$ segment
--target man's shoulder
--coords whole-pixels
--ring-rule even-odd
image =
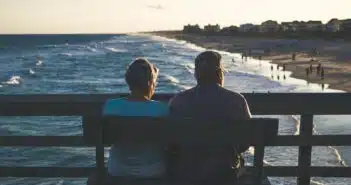
[[[223,94],[225,97],[226,98],[241,100],[244,100],[245,99],[243,95],[241,93],[237,92],[221,87],[219,88],[222,95]]]
[[[171,98],[171,102],[178,101],[179,101],[190,98],[194,93],[195,87],[188,89],[180,92],[176,94]]]

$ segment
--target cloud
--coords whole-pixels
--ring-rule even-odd
[[[148,8],[153,9],[160,10],[164,10],[164,7],[162,5],[158,4],[156,5],[147,5]]]

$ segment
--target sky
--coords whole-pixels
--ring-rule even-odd
[[[351,0],[0,0],[0,34],[51,33],[119,33],[178,29],[182,29],[183,25],[188,24],[198,24],[202,26],[206,24],[220,24],[221,26],[238,25],[245,23],[252,23],[257,24],[270,19],[279,21],[306,20],[321,20],[325,23],[332,18],[351,18]]]

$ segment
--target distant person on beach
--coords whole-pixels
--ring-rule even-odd
[[[309,68],[311,75],[313,71],[313,67],[311,63]]]
[[[321,70],[321,63],[319,63],[317,67],[317,75],[319,75]]]
[[[307,78],[308,77],[310,72],[310,69],[308,68],[305,69],[306,73]]]
[[[322,67],[321,70],[321,79],[324,79],[324,67]]]
[[[271,65],[271,71],[273,71],[273,65]]]
[[[246,99],[240,94],[223,88],[224,78],[224,69],[221,62],[222,57],[218,52],[212,51],[205,51],[197,56],[195,60],[195,77],[197,82],[196,86],[188,90],[182,92],[174,96],[169,103],[171,116],[180,117],[195,117],[209,119],[251,119],[251,114]],[[235,148],[220,149],[202,148],[181,148],[181,158],[178,164],[177,173],[177,179],[184,179],[192,181],[205,182],[212,179],[225,179],[227,174],[233,173],[233,169],[237,172],[244,164],[244,160],[241,153],[247,150],[249,146],[239,146]],[[193,123],[197,125],[202,123]]]
[[[162,117],[168,115],[168,104],[151,100],[155,90],[158,73],[158,69],[147,60],[142,58],[138,58],[128,68],[125,75],[125,79],[130,89],[130,93],[127,97],[107,100],[103,106],[102,115],[133,116]],[[158,146],[152,146],[148,147],[142,146],[121,146],[113,145],[110,150],[107,165],[107,175],[106,179],[108,184],[116,182],[118,178],[123,177],[147,178],[160,177],[165,174],[164,153],[163,149]],[[88,185],[96,185],[96,177],[93,176],[88,179]]]
[[[286,69],[286,64],[284,62],[283,67],[283,68],[284,73]]]
[[[292,56],[292,60],[295,61],[296,59],[296,53],[293,53]]]

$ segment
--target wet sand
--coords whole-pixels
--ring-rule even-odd
[[[151,34],[174,39],[187,41],[208,49],[213,49],[226,51],[230,52],[239,53],[246,51],[251,47],[252,53],[252,57],[256,58],[260,55],[262,56],[262,60],[269,60],[276,64],[281,65],[286,64],[286,71],[292,71],[292,77],[306,80],[309,82],[323,84],[329,84],[329,88],[351,92],[351,43],[342,41],[306,40],[282,39],[252,38],[243,38],[231,36],[207,36],[184,34],[177,32],[155,32]],[[316,66],[320,63],[324,69],[324,80],[321,76],[316,74]],[[311,64],[313,67],[313,73],[306,77],[306,70]],[[296,60],[292,61],[292,53],[296,53]],[[312,55],[314,47],[318,53],[317,55]],[[312,62],[310,61],[312,57],[316,60]],[[263,53],[257,52],[259,51],[266,51]]]

